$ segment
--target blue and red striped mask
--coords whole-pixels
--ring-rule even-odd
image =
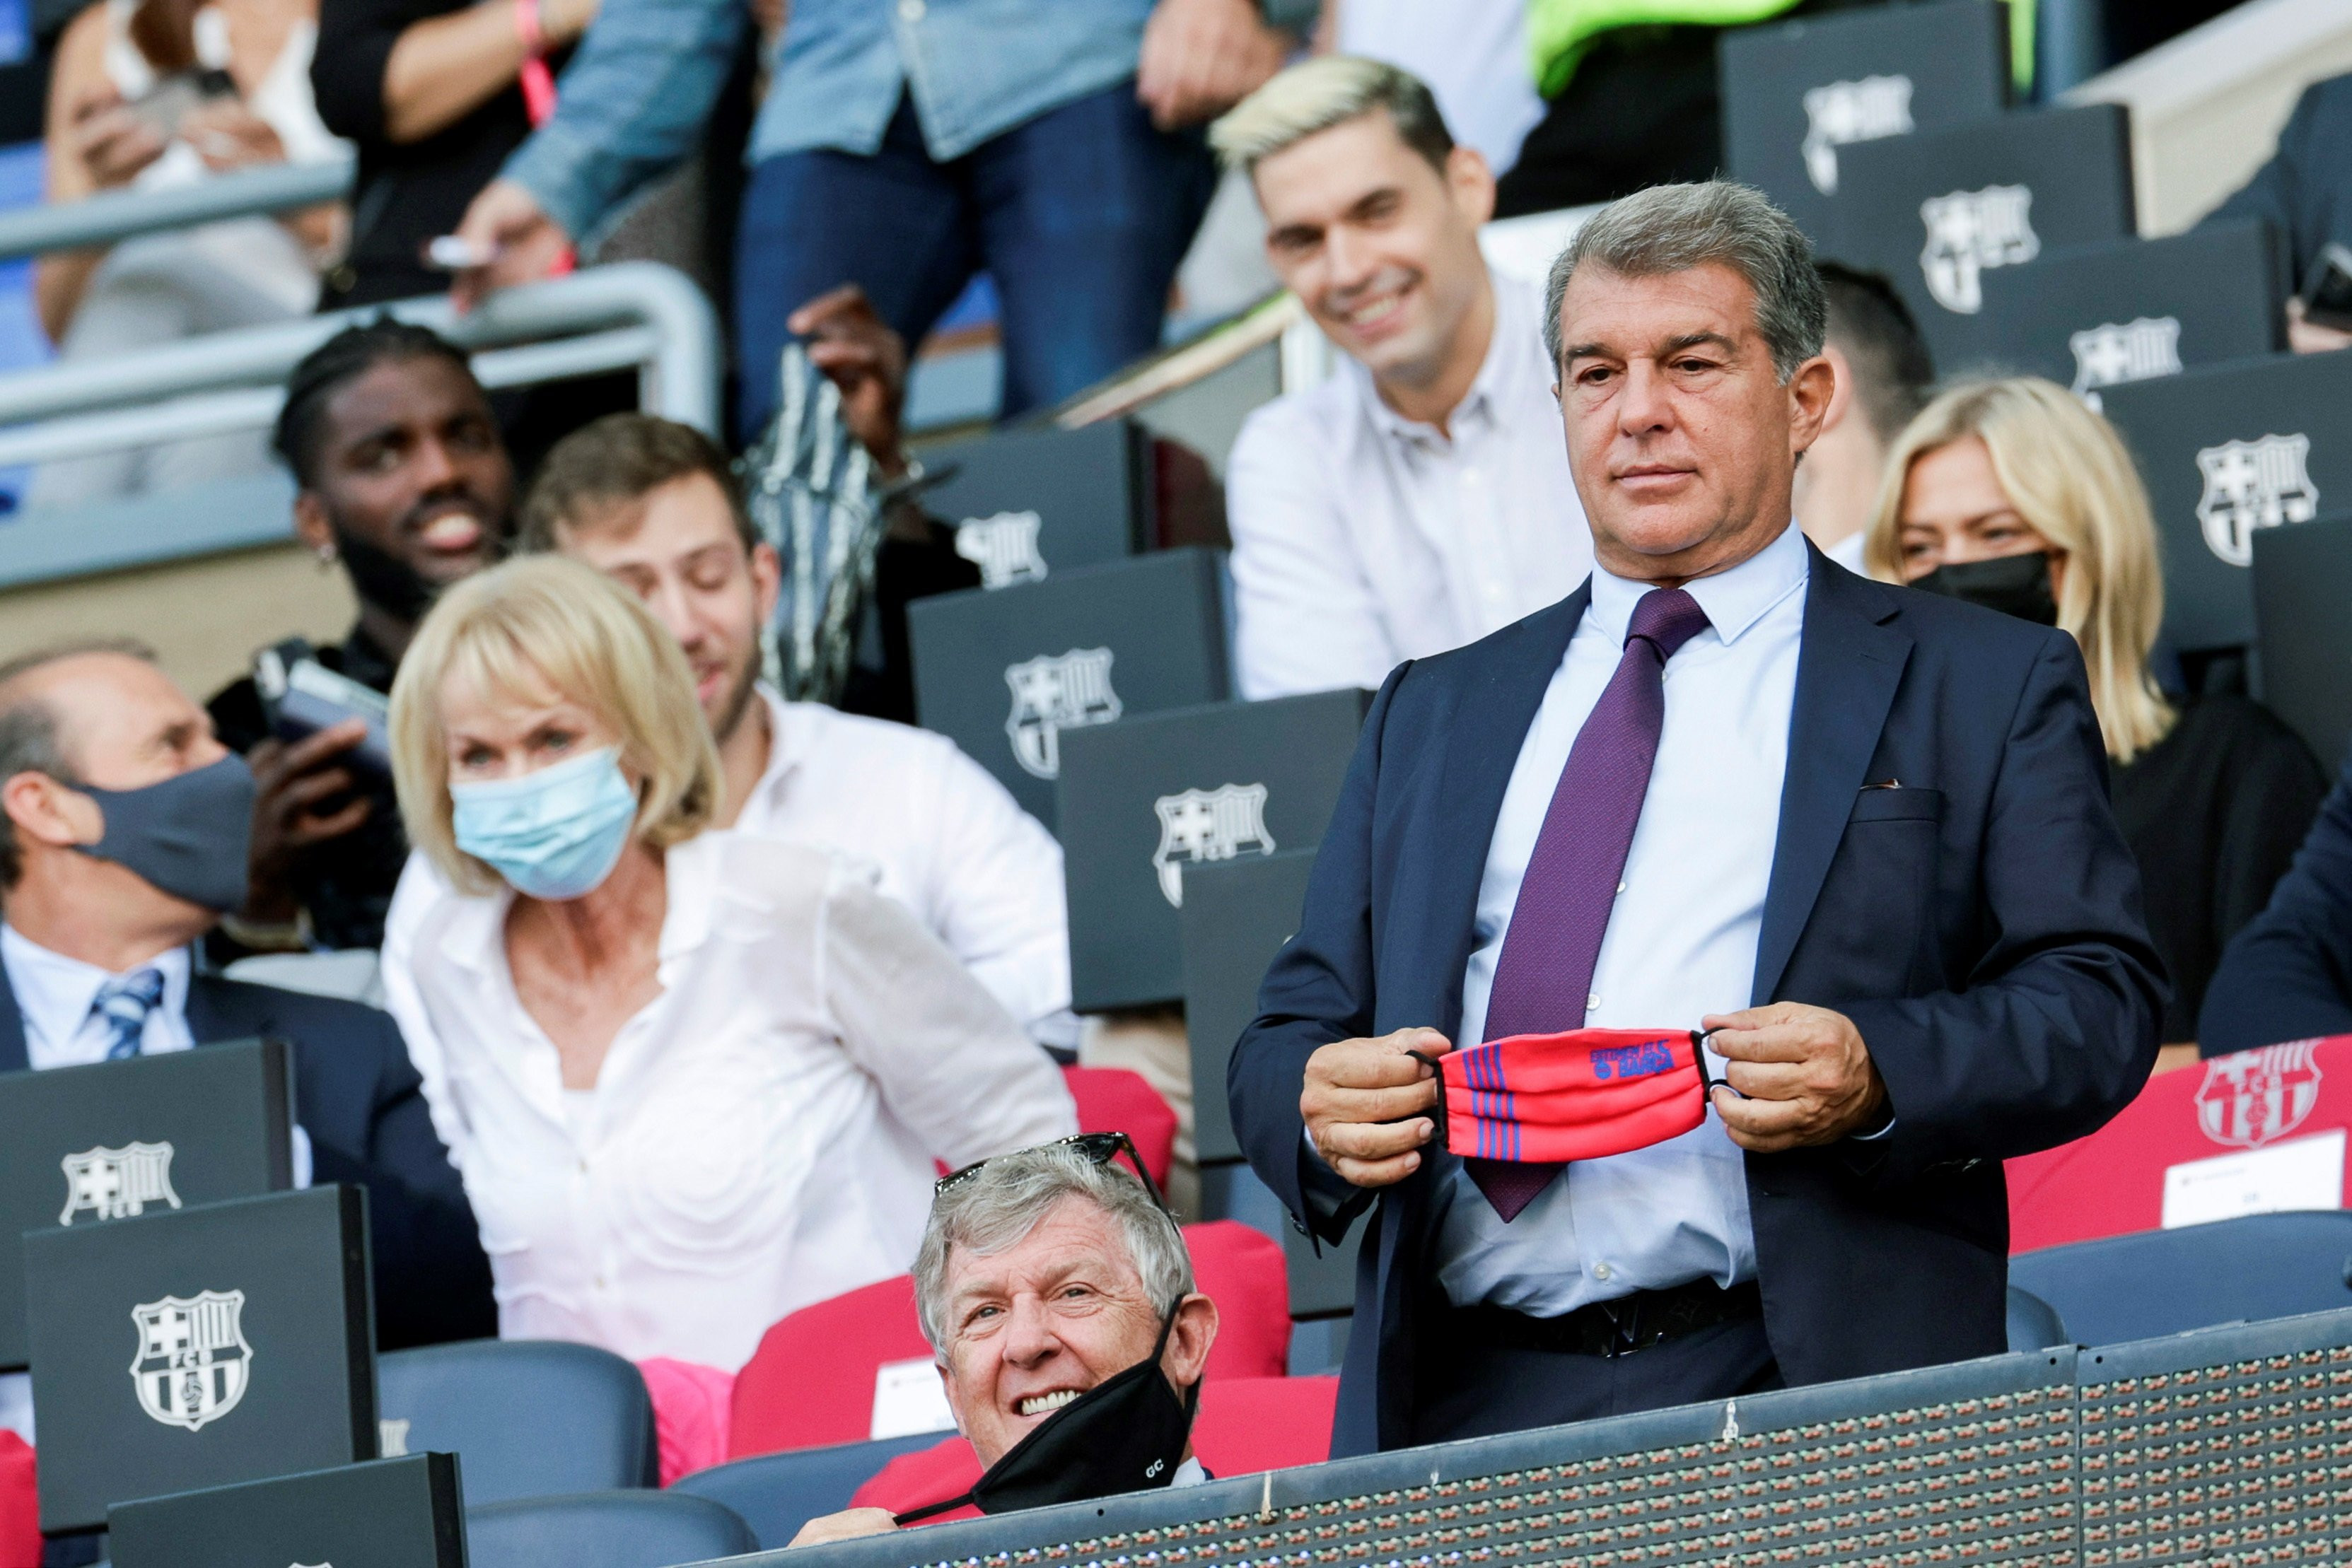
[[[1601,1158],[1644,1148],[1689,1132],[1705,1121],[1710,1084],[1698,1030],[1584,1029],[1559,1033],[1506,1037],[1435,1058],[1421,1057],[1438,1071],[1444,1145],[1454,1155],[1471,1158],[1548,1164]]]

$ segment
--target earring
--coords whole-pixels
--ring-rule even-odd
[[[339,553],[335,544],[331,541],[320,546],[316,551],[317,559],[322,569],[333,566],[339,559]]]

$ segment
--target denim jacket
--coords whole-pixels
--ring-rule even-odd
[[[911,94],[933,159],[950,160],[1019,123],[1133,76],[1151,0],[792,0],[789,19],[746,155],[749,163],[817,147],[869,154],[878,147],[903,90]],[[502,172],[529,189],[545,211],[575,236],[585,235],[626,196],[688,154],[697,146],[749,17],[745,0],[604,0],[601,13],[562,78],[558,111],[510,157]]]

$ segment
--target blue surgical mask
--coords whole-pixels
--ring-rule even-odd
[[[541,900],[560,901],[581,897],[603,883],[628,845],[638,808],[637,796],[619,767],[619,747],[606,747],[514,779],[451,784],[454,832],[458,849],[493,867],[519,893]]]

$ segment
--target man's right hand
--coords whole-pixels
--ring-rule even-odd
[[[366,738],[364,721],[349,719],[290,744],[273,739],[257,744],[247,755],[257,789],[249,862],[248,895],[243,917],[259,924],[280,925],[296,919],[300,905],[294,881],[302,854],[314,845],[354,831],[368,816],[373,802],[362,795],[321,816],[314,810],[322,802],[352,789],[353,775],[338,760]]]
[[[492,290],[550,277],[572,242],[572,237],[546,213],[528,189],[512,180],[495,179],[472,200],[454,234],[488,259],[484,265],[457,271],[452,284],[452,298],[460,312],[472,309]]]
[[[1317,1153],[1342,1177],[1359,1187],[1382,1187],[1405,1179],[1422,1164],[1421,1149],[1433,1140],[1439,1094],[1434,1070],[1408,1052],[1435,1057],[1452,1051],[1451,1041],[1434,1029],[1411,1028],[1375,1039],[1351,1039],[1319,1047],[1307,1061],[1299,1109]]]

